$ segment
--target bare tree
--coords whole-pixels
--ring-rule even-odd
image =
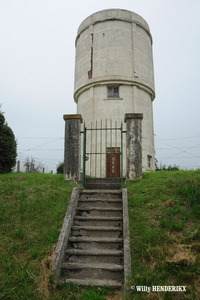
[[[33,173],[34,172],[43,172],[44,165],[40,162],[36,162],[35,158],[31,157],[27,157],[24,162],[23,164],[25,168],[25,172],[29,173],[29,172]]]

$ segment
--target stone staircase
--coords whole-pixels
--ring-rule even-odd
[[[81,285],[86,285],[109,286],[117,288],[123,287],[124,279],[124,264],[123,241],[123,215],[122,192],[121,190],[82,190],[79,195],[78,203],[76,207],[76,212],[72,223],[71,232],[65,252],[64,261],[61,267],[61,280],[67,282],[72,282]]]

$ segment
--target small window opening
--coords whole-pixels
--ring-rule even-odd
[[[119,87],[108,87],[108,97],[119,97]]]
[[[148,168],[151,168],[151,164],[152,158],[150,155],[147,155],[147,164]]]

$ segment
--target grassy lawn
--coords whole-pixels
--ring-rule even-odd
[[[145,173],[142,180],[127,184],[129,201],[129,221],[131,244],[132,270],[132,276],[127,287],[126,299],[200,299],[200,192],[200,171],[161,171],[163,172]],[[152,292],[152,287],[150,292],[136,292],[136,286],[186,286],[186,292]],[[130,286],[135,287],[132,291]]]
[[[12,174],[0,175],[0,254],[0,299],[42,299],[45,294],[49,295],[48,286],[48,280],[51,270],[51,264],[53,251],[55,246],[70,197],[71,192],[74,185],[70,183],[64,183],[62,175],[41,174],[37,173],[29,174],[18,174],[14,173]]]
[[[123,291],[114,292],[110,289],[98,288],[83,288],[73,285],[62,285],[55,288],[51,272],[54,251],[63,220],[74,184],[64,182],[62,175],[40,174],[13,174],[0,175],[0,299],[9,300],[62,300],[97,300],[178,299],[200,299],[200,171],[162,171],[153,173],[144,173],[143,179],[126,184],[128,191],[130,237],[131,243],[132,275]],[[151,292],[136,292],[136,286],[186,286],[186,292]]]

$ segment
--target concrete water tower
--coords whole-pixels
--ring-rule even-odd
[[[145,20],[140,16],[134,12],[120,9],[109,9],[94,13],[84,20],[81,24],[78,29],[75,45],[76,45],[75,74],[74,98],[77,105],[77,114],[81,114],[83,119],[87,125],[102,119],[111,119],[115,122],[124,122],[124,116],[128,113],[143,114],[142,127],[142,170],[155,170],[154,151],[154,140],[153,117],[152,102],[155,97],[154,76],[152,46],[152,38],[149,27]]]

